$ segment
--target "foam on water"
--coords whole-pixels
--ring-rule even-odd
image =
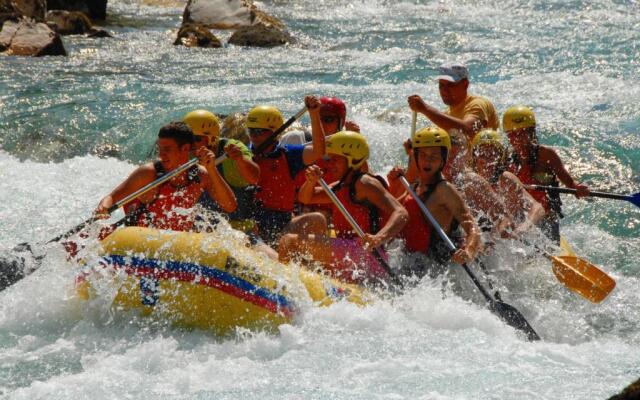
[[[640,9],[634,1],[384,1],[264,1],[258,5],[282,18],[302,44],[269,50],[228,47],[217,50],[187,49],[171,46],[182,10],[172,2],[113,0],[109,2],[108,28],[117,38],[91,41],[78,37],[65,37],[69,58],[22,59],[4,56],[0,62],[0,249],[4,252],[20,242],[44,242],[89,217],[98,200],[145,158],[160,126],[194,108],[205,107],[223,113],[246,110],[258,103],[277,104],[287,115],[296,112],[306,93],[338,95],[347,101],[350,115],[372,141],[372,167],[380,172],[405,161],[401,144],[410,129],[405,97],[414,93],[441,108],[437,85],[430,80],[441,61],[463,59],[471,66],[472,92],[490,97],[500,112],[518,102],[535,107],[541,141],[555,146],[571,172],[601,190],[635,193],[640,188],[638,130],[640,126],[638,59]],[[324,309],[308,307],[294,324],[281,326],[277,335],[239,330],[233,338],[215,338],[209,332],[179,330],[157,320],[111,313],[107,300],[79,306],[71,296],[74,268],[58,245],[44,247],[45,263],[39,271],[0,294],[0,396],[11,398],[248,398],[367,398],[470,399],[605,398],[640,374],[639,247],[640,212],[632,204],[603,200],[588,202],[565,195],[563,232],[577,252],[616,278],[617,288],[602,304],[592,304],[566,290],[553,276],[550,263],[526,246],[501,243],[486,261],[491,279],[506,301],[521,311],[544,339],[543,343],[527,343],[489,311],[461,268],[453,267],[445,279],[423,281],[403,295],[362,308],[343,303]],[[90,156],[99,145],[119,145],[119,160]]]

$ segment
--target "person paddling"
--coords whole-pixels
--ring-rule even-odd
[[[383,245],[395,237],[407,222],[407,212],[393,196],[386,190],[384,180],[361,170],[369,156],[369,148],[365,137],[358,132],[340,131],[327,139],[326,153],[329,157],[329,172],[340,178],[331,185],[331,189],[365,234],[364,240],[359,239],[349,222],[333,204],[333,222],[336,238],[328,238],[326,220],[308,235],[287,234],[280,241],[279,252],[281,261],[287,262],[299,255],[305,255],[320,263],[332,275],[346,282],[359,283],[384,280],[388,278],[384,268],[370,251]],[[331,199],[318,184],[323,172],[319,166],[315,165],[306,169],[306,181],[300,190],[298,198],[302,204],[332,204]]]
[[[201,148],[196,153],[202,165],[196,166],[132,201],[124,206],[128,219],[128,225],[133,225],[180,231],[192,230],[194,216],[192,210],[202,193],[206,191],[211,198],[216,201],[224,212],[233,212],[237,206],[235,197],[231,189],[220,175],[215,165],[215,154],[206,148]],[[112,205],[161,176],[177,168],[189,160],[194,141],[192,129],[183,122],[171,122],[160,129],[158,135],[159,160],[145,164],[135,169],[127,179],[101,200],[94,213],[99,216],[108,216],[108,210]]]
[[[218,157],[226,154],[227,158],[216,168],[233,191],[238,204],[237,210],[229,214],[230,226],[245,232],[250,232],[254,226],[251,216],[253,204],[253,190],[258,182],[260,174],[260,168],[252,159],[252,154],[246,145],[237,140],[220,137],[220,123],[217,117],[209,111],[200,109],[191,111],[184,116],[183,121],[190,126],[194,134],[195,149],[197,150],[203,147],[208,148]],[[215,216],[209,212],[220,212],[220,207],[205,191],[199,199],[199,203],[210,215],[198,217],[208,229],[217,222]]]
[[[257,155],[255,151],[272,138],[273,132],[283,125],[284,120],[279,110],[272,106],[256,106],[248,113],[246,125],[251,139],[251,149],[254,153],[253,159],[258,165],[261,172],[255,197],[257,205],[254,209],[253,217],[257,224],[260,237],[269,245],[275,245],[283,233],[288,232],[303,233],[323,218],[321,214],[313,213],[293,217],[296,195],[295,177],[305,166],[313,164],[324,155],[325,147],[325,138],[320,124],[319,101],[313,96],[306,96],[305,103],[311,119],[313,140],[311,145],[283,145],[275,140]]]
[[[544,209],[527,191],[516,175],[506,170],[507,153],[501,135],[493,129],[484,129],[478,133],[472,142],[473,166],[476,172],[490,183],[495,192],[499,195],[504,204],[512,222],[511,233],[516,237],[526,232],[534,225],[543,218],[545,213]]]
[[[465,134],[469,143],[479,130],[486,128],[498,129],[499,121],[493,104],[487,99],[481,96],[472,95],[468,93],[469,81],[467,67],[462,63],[442,64],[437,77],[441,99],[449,108],[444,112],[431,105],[427,104],[419,95],[413,95],[408,98],[409,106],[412,111],[423,114],[436,125],[451,134],[453,130],[457,130]]]
[[[521,105],[508,108],[503,115],[503,128],[514,150],[508,164],[508,170],[516,175],[524,185],[544,185],[557,187],[560,181],[569,188],[576,189],[576,197],[587,196],[590,192],[587,186],[579,183],[572,178],[555,150],[550,147],[539,144],[536,129],[536,119],[532,108]],[[537,224],[547,236],[556,243],[560,244],[560,231],[559,222],[562,217],[561,201],[558,193],[533,190],[528,190],[532,197],[544,207],[546,214]]]
[[[414,133],[411,140],[411,146],[418,173],[417,179],[413,185],[417,194],[445,231],[450,235],[459,225],[463,229],[465,236],[463,242],[453,254],[436,233],[430,223],[426,220],[414,198],[405,192],[399,177],[405,173],[401,167],[394,167],[388,174],[389,186],[402,193],[399,199],[408,212],[409,220],[399,236],[405,241],[407,251],[412,253],[419,252],[425,254],[439,264],[443,264],[451,260],[460,264],[473,260],[481,246],[479,228],[463,198],[454,185],[446,181],[442,173],[448,159],[451,148],[451,140],[447,132],[437,127],[426,127]],[[411,273],[421,276],[426,273],[425,265],[410,266]],[[401,192],[396,188],[403,188]]]

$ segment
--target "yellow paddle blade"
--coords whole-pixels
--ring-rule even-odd
[[[550,256],[553,263],[553,271],[557,278],[561,282],[568,288],[594,303],[598,303],[605,299],[611,291],[615,288],[616,282],[609,276],[594,265],[583,259],[573,256]]]

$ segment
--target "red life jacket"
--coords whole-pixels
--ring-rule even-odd
[[[155,198],[150,202],[146,204],[136,199],[125,205],[125,211],[130,217],[127,225],[131,225],[161,229],[183,231],[191,230],[194,220],[193,214],[187,211],[195,206],[202,192],[199,183],[200,179],[197,166],[188,171],[187,184],[177,187],[167,181],[158,187]],[[154,164],[157,178],[167,173],[158,160]]]
[[[509,164],[509,171],[515,174],[524,185],[548,185],[557,187],[559,184],[556,176],[554,174],[553,177],[552,182],[543,182],[535,178],[533,173],[533,169],[537,163],[539,147],[535,145],[533,152],[533,156],[530,163],[526,164],[522,164],[515,154],[512,156],[512,160]],[[551,210],[561,215],[561,203],[559,195],[551,195],[545,191],[526,189],[533,198],[541,204],[548,214]]]
[[[428,254],[431,246],[433,229],[429,221],[427,220],[413,196],[407,195],[402,203],[409,215],[409,219],[399,236],[404,239],[407,252],[420,252]],[[425,203],[436,188],[444,180],[440,180],[430,185],[422,197],[423,203]]]
[[[386,218],[382,218],[378,209],[376,206],[367,201],[360,201],[356,200],[355,185],[356,183],[364,173],[355,174],[353,181],[347,186],[341,183],[333,187],[332,189],[345,208],[351,215],[362,230],[366,233],[374,234],[378,232]],[[355,232],[348,221],[336,206],[332,204],[333,224],[337,238],[352,238],[357,236]],[[386,183],[382,178],[368,174],[383,182],[386,188]]]
[[[294,179],[291,174],[285,151],[280,148],[276,152],[266,155],[255,156],[254,160],[260,168],[260,177],[257,184],[258,190],[255,197],[261,204],[261,206],[267,209],[285,212],[293,212],[296,198],[296,187]]]

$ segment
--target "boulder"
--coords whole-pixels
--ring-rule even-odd
[[[183,24],[190,23],[196,23],[204,25],[211,29],[234,29],[259,24],[271,26],[284,30],[285,26],[281,21],[257,9],[250,0],[189,0],[183,14]]]
[[[295,42],[294,41],[293,37],[287,32],[273,26],[269,26],[260,24],[241,28],[234,32],[229,39],[228,44],[243,46],[266,47],[273,47]]]
[[[93,20],[105,20],[106,18],[107,0],[46,0],[47,4],[47,9],[52,10],[80,11],[87,15],[87,16]]]
[[[62,35],[71,35],[86,34],[93,28],[90,20],[84,13],[76,11],[56,10],[47,11],[46,21],[49,26],[55,25],[55,30]]]
[[[636,400],[640,399],[640,378],[625,388],[622,392],[609,398],[609,400]]]
[[[11,18],[25,17],[34,19],[39,22],[44,21],[46,10],[46,0],[0,0],[0,26],[4,20]]]
[[[11,21],[5,22],[0,33],[0,50],[6,52],[6,54],[22,56],[34,56],[61,55],[66,56],[67,54],[59,34],[55,32],[47,25],[33,20],[23,19],[17,22]]]
[[[214,35],[204,25],[189,23],[182,26],[178,32],[174,45],[182,45],[188,47],[221,48],[222,46],[221,41]]]

